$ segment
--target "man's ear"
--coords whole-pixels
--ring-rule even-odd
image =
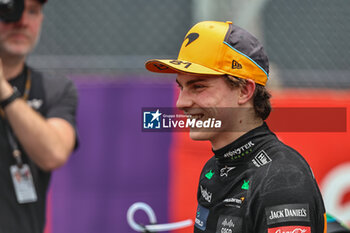
[[[246,84],[240,88],[239,98],[237,103],[241,105],[246,103],[253,98],[254,93],[256,86],[255,82],[254,81],[250,79],[246,79]]]

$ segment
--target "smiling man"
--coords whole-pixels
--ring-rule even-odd
[[[77,142],[75,128],[75,118],[77,102],[77,92],[72,82],[66,78],[56,77],[47,77],[26,65],[26,59],[29,53],[33,50],[39,39],[42,22],[44,17],[42,10],[45,0],[24,0],[24,10],[17,21],[0,21],[0,138],[0,232],[17,233],[38,233],[43,232],[45,224],[46,196],[51,176],[51,171],[61,166],[67,161]]]
[[[204,21],[193,26],[185,37],[177,59],[161,60],[154,59],[146,62],[146,68],[152,72],[165,73],[176,73],[180,91],[176,106],[195,119],[204,121],[210,118],[222,120],[222,126],[218,129],[204,130],[196,128],[190,128],[190,137],[195,140],[210,140],[214,155],[205,165],[200,176],[197,195],[198,205],[195,222],[194,232],[199,233],[205,232],[260,233],[294,232],[299,233],[321,233],[326,231],[325,209],[321,195],[309,165],[298,152],[282,143],[269,129],[265,121],[271,112],[270,95],[265,87],[269,71],[268,59],[261,44],[254,36],[230,22]]]

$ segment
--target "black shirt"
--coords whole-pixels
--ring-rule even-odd
[[[41,170],[26,154],[19,144],[22,154],[23,162],[29,166],[32,174],[37,195],[38,200],[33,203],[19,204],[17,201],[10,172],[10,166],[16,164],[15,160],[12,155],[12,151],[8,140],[6,128],[7,121],[0,115],[0,211],[0,233],[38,233],[43,232],[45,222],[46,196],[49,184],[51,173]],[[75,118],[77,102],[77,92],[72,82],[66,78],[60,77],[45,77],[40,73],[25,66],[22,73],[10,81],[11,86],[16,86],[19,92],[23,94],[28,76],[28,69],[30,69],[31,85],[27,103],[45,118],[56,117],[62,118],[68,121],[75,129]]]
[[[201,172],[197,196],[198,202],[194,232],[199,233],[206,232],[215,233],[258,233],[262,232],[275,233],[291,232],[298,233],[322,233],[324,229],[324,219],[325,209],[320,192],[309,165],[298,152],[282,143],[268,128],[265,122],[263,125],[250,131],[232,143],[214,152],[215,154],[206,164]]]

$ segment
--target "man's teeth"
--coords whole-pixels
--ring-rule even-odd
[[[196,119],[197,120],[202,119],[204,115],[202,114],[192,114],[191,117],[192,119]]]

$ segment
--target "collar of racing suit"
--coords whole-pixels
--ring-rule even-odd
[[[213,150],[217,162],[222,165],[234,165],[245,164],[249,161],[251,161],[251,157],[255,154],[254,152],[260,148],[262,143],[267,139],[266,135],[274,135],[269,129],[265,121],[262,125],[249,131],[245,134],[240,137],[236,140],[222,148],[217,150]]]

